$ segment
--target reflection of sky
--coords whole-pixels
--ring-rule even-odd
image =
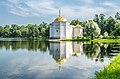
[[[62,68],[63,69],[59,70],[59,64],[57,64],[54,60],[50,54],[49,56],[49,51],[47,51],[43,53],[39,51],[34,51],[36,52],[25,50],[27,49],[20,49],[15,51],[9,50],[7,50],[3,48],[0,51],[0,79],[86,79],[94,74],[94,71],[99,70],[108,63],[108,60],[105,60],[105,61],[101,63],[99,62],[91,61],[91,59],[87,59],[87,57],[83,54],[79,57],[70,57],[67,63],[62,64]]]

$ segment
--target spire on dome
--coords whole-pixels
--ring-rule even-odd
[[[59,16],[53,21],[56,22],[67,22],[67,19],[61,16],[61,10],[59,8]]]
[[[61,15],[61,10],[59,8],[59,18]]]

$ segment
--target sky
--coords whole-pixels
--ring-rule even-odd
[[[23,25],[30,24],[39,24],[43,22],[43,21],[49,23],[53,22],[56,17],[58,17],[58,12],[60,8],[61,12],[61,16],[64,16],[69,22],[74,19],[80,19],[78,20],[83,21],[91,19],[97,14],[103,13],[107,16],[114,16],[116,12],[120,12],[120,0],[0,0],[0,25],[13,24]]]

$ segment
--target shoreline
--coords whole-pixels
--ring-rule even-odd
[[[100,38],[96,39],[92,39],[94,40],[88,39],[81,39],[83,38],[79,39],[49,39],[44,37],[42,38],[0,38],[0,41],[30,41],[28,40],[33,41],[31,40],[36,41],[41,41],[54,42],[67,41],[81,41],[79,42],[83,41],[84,43],[84,41],[95,42],[108,43],[120,43],[120,39],[98,39]]]

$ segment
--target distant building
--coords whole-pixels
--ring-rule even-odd
[[[59,13],[59,17],[54,20],[54,23],[53,21],[50,27],[50,34],[49,32],[50,36],[49,34],[51,40],[52,39],[69,39],[78,37],[82,37],[83,35],[83,27],[80,26],[82,25],[77,24],[76,26],[70,25],[71,24],[67,21],[68,20],[60,15],[60,10]]]

